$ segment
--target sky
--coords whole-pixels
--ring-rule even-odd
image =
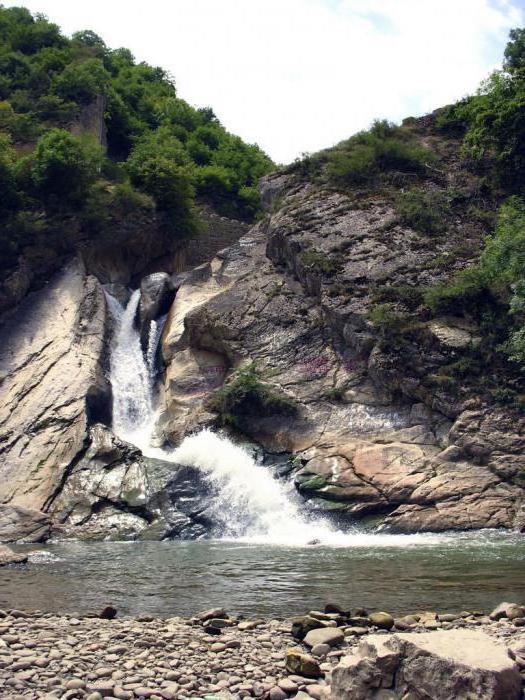
[[[112,48],[126,46],[139,60],[164,67],[174,77],[179,96],[196,106],[211,106],[226,128],[251,143],[258,143],[276,162],[287,163],[304,154],[328,147],[368,126],[374,118],[386,118],[398,122],[406,116],[419,116],[474,92],[481,81],[500,64],[510,27],[525,26],[525,0],[147,0],[91,0],[87,3],[69,0],[4,0],[4,6],[22,5],[35,12],[41,12],[60,25],[67,35],[82,29],[93,29]]]

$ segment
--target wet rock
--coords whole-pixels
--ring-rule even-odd
[[[325,621],[315,618],[308,616],[297,617],[292,620],[292,624],[291,633],[296,639],[303,640],[309,631],[320,628],[324,628],[326,625]]]
[[[43,512],[19,506],[5,505],[0,505],[0,542],[38,542],[43,541],[48,538],[50,531],[51,521],[48,515]]]
[[[7,565],[14,564],[18,564],[27,562],[28,558],[27,554],[16,553],[8,547],[0,544],[0,567]]]
[[[228,620],[228,615],[223,608],[214,608],[198,613],[195,617],[199,622],[203,623],[214,618]]]
[[[525,607],[514,604],[510,604],[505,611],[506,617],[510,620],[514,620],[519,618],[523,618],[525,615]]]
[[[434,700],[447,700],[451,698],[470,697],[480,700],[519,700],[521,692],[521,678],[517,667],[504,649],[482,632],[466,630],[452,630],[429,633],[402,633],[387,637],[372,635],[361,645],[356,655],[344,658],[332,673],[332,696],[336,699],[352,700],[357,699],[363,700],[377,698],[378,688],[388,689],[387,697],[393,698],[418,697],[430,697]]]
[[[285,661],[287,670],[294,674],[298,674],[307,678],[319,678],[322,674],[319,664],[313,657],[305,653],[299,648],[291,648],[286,651]]]
[[[514,604],[506,602],[502,602],[491,612],[489,616],[491,620],[495,621],[507,617],[506,612],[509,607]]]
[[[118,610],[113,606],[111,605],[106,605],[100,613],[99,616],[102,619],[112,620],[112,619],[116,618]]]
[[[170,276],[166,273],[159,272],[148,275],[141,280],[140,316],[142,322],[153,320],[167,313],[173,300],[174,292]]]

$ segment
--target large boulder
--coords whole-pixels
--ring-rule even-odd
[[[167,313],[173,300],[174,294],[174,290],[171,281],[171,277],[167,273],[157,272],[149,275],[143,278],[140,287],[141,292],[140,307],[140,315],[142,323],[153,320]]]
[[[431,698],[435,700],[450,700],[454,698],[470,698],[478,700],[518,700],[521,696],[521,677],[518,668],[504,647],[495,642],[483,632],[466,630],[451,630],[428,633],[402,633],[387,637],[372,634],[360,646],[356,655],[343,658],[332,674],[332,697],[336,700],[371,700],[383,692],[386,698]]]
[[[89,430],[86,451],[71,469],[61,491],[54,500],[50,513],[54,522],[54,532],[63,536],[89,540],[124,539],[160,540],[172,537],[192,538],[204,535],[214,524],[205,514],[210,502],[208,485],[198,470],[157,459],[144,457],[137,448],[119,439],[105,425],[95,424]]]
[[[108,390],[101,361],[106,325],[106,305],[102,288],[95,278],[86,274],[80,261],[73,261],[43,289],[28,296],[0,330],[0,502],[44,512],[48,510],[66,478],[71,464],[81,456],[85,448],[89,419],[100,418],[107,420]]]

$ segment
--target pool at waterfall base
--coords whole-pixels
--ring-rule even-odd
[[[353,608],[383,609],[397,615],[424,609],[440,611],[489,610],[503,600],[525,602],[525,542],[519,534],[486,531],[461,534],[399,536],[355,534],[344,546],[285,546],[236,541],[97,542],[64,541],[52,544],[17,546],[17,550],[31,552],[28,564],[0,569],[0,606],[80,614],[99,610],[108,603],[115,605],[121,615],[189,616],[200,610],[216,606],[224,607],[231,612],[245,615],[284,617],[319,608],[330,601]]]

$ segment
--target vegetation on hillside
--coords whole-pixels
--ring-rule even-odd
[[[194,201],[208,202],[221,214],[251,222],[260,210],[256,181],[272,167],[271,161],[256,145],[249,145],[225,130],[210,108],[195,109],[178,97],[173,80],[163,69],[136,62],[129,49],[110,49],[93,31],[79,31],[70,39],[62,35],[57,25],[20,7],[0,8],[0,176],[3,196],[0,206],[0,267],[9,269],[26,248],[50,245],[73,246],[72,231],[82,229],[84,237],[96,235],[116,210],[127,218],[148,208],[157,212],[168,237],[185,238],[199,229]],[[89,135],[79,137],[70,132],[85,133],[72,127],[98,101],[105,109],[104,119],[107,130],[107,152]]]

